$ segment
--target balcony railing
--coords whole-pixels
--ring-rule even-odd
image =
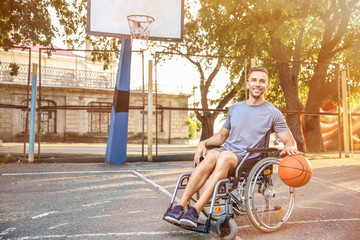
[[[93,88],[114,89],[115,85],[116,78],[116,74],[117,73],[80,70],[71,69],[67,68],[47,67],[41,67],[41,84],[51,86],[67,86],[72,87]],[[2,62],[0,66],[0,82],[23,83],[28,83],[28,65],[24,64],[17,64],[19,67],[18,74],[14,76],[11,76],[10,71],[10,63]]]
[[[45,67],[41,67],[41,82],[42,86],[57,86],[74,87],[87,88],[110,89],[114,89],[116,81],[116,72],[102,71],[95,71],[77,70],[69,68]],[[27,64],[17,64],[19,68],[17,76],[11,76],[10,71],[10,63],[6,62],[1,62],[0,67],[0,83],[16,83],[27,84],[28,80],[28,73],[29,69]],[[178,82],[176,83],[172,82],[158,84],[158,92],[175,93],[189,93],[188,89],[185,88],[184,83]],[[130,83],[130,90],[142,90],[143,88],[141,79],[132,79]],[[149,89],[148,88],[146,83],[145,90]],[[31,78],[30,80],[30,86],[31,84]]]

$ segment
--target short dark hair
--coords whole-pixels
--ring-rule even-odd
[[[269,74],[266,68],[262,66],[254,66],[256,67],[251,67],[250,69],[247,77],[249,78],[250,74],[253,72],[259,71],[262,72],[266,73],[269,79]]]

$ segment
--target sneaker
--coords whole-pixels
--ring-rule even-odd
[[[171,211],[166,214],[165,219],[166,220],[172,223],[179,224],[179,221],[181,217],[182,217],[184,213],[184,209],[182,205],[176,205]]]
[[[191,227],[197,227],[197,223],[199,216],[198,212],[197,211],[194,207],[192,207],[181,217],[180,222],[180,224],[183,225]]]

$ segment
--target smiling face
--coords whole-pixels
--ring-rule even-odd
[[[249,89],[250,97],[251,97],[255,100],[263,99],[265,94],[269,87],[268,82],[268,76],[265,72],[259,71],[255,71],[250,73],[247,83],[247,88]]]

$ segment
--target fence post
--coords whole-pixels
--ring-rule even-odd
[[[152,127],[153,119],[152,112],[153,114],[152,107],[153,104],[152,93],[153,88],[152,83],[153,79],[152,78],[152,71],[153,65],[152,60],[149,60],[148,65],[148,110],[147,129],[147,136],[148,148],[147,161],[152,162],[152,150],[153,134]]]
[[[37,73],[38,65],[34,63],[33,65],[32,72],[32,84],[31,99],[31,103],[30,122],[29,143],[29,151],[28,162],[32,163],[33,161],[34,163],[34,151],[35,131],[35,125],[36,109],[36,105],[37,85]]]
[[[349,120],[348,115],[349,111],[348,111],[347,92],[347,87],[346,74],[346,70],[342,70],[341,73],[342,92],[342,96],[343,114],[343,127],[344,143],[344,147],[345,157],[349,157],[349,144],[350,140],[349,135]]]

